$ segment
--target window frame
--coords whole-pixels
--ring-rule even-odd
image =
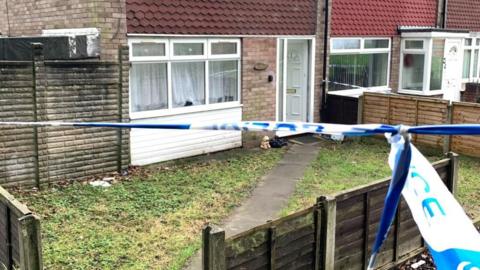
[[[380,86],[371,87],[363,88],[355,88],[333,91],[330,92],[334,93],[339,93],[343,91],[348,91],[354,93],[362,93],[367,90],[370,91],[381,91],[390,90],[391,63],[392,52],[391,50],[392,46],[392,42],[391,38],[385,37],[343,37],[341,38],[331,38],[330,43],[330,55],[346,55],[369,54],[375,54],[388,53],[387,76],[386,85]],[[333,42],[336,40],[351,40],[354,39],[360,39],[360,49],[333,49]],[[365,48],[365,40],[388,40],[388,48]],[[330,60],[328,65],[330,68]]]
[[[207,57],[210,59],[214,59],[233,58],[240,58],[241,52],[240,53],[241,48],[240,39],[233,40],[231,39],[223,39],[215,38],[213,39],[208,39],[208,52]],[[212,54],[212,45],[216,43],[234,43],[236,44],[237,52],[234,54],[220,54],[218,55]]]
[[[151,39],[139,38],[137,39],[133,39],[129,40],[128,45],[129,43],[129,57],[130,61],[163,61],[168,59],[169,57],[169,43],[167,39]],[[140,43],[157,43],[164,44],[165,48],[165,55],[163,56],[133,56],[133,50],[134,44],[138,44]]]
[[[151,63],[167,63],[167,108],[147,111],[133,112],[132,107],[132,85],[129,83],[129,114],[131,119],[143,119],[183,114],[241,107],[242,74],[241,65],[241,38],[177,38],[179,37],[171,38],[159,37],[139,38],[129,38],[128,43],[130,47],[129,53],[131,65]],[[205,66],[205,104],[173,108],[172,63],[178,62],[203,62]],[[210,61],[237,61],[238,76],[237,89],[237,100],[217,103],[210,103],[210,86],[209,82],[210,72]],[[153,57],[149,56],[145,57],[133,57],[132,44],[146,42],[164,43],[166,50],[165,56],[159,57]],[[203,55],[173,56],[174,43],[202,43],[204,47]],[[210,44],[216,41],[224,41],[237,43],[237,52],[235,55],[231,54],[227,55],[215,55],[215,57],[210,57]],[[129,75],[131,77],[131,70]]]
[[[480,80],[480,43],[477,43],[480,41],[480,37],[477,37],[471,36],[469,37],[464,39],[462,43],[463,47],[462,50],[462,54],[464,55],[466,50],[470,50],[471,52],[470,61],[469,74],[468,78],[463,78],[463,69],[462,72],[462,83],[474,82]],[[479,51],[477,58],[476,76],[473,72],[475,67],[474,68],[475,58],[475,50]],[[472,41],[471,45],[466,45],[466,40],[468,40],[469,39],[473,40]],[[465,58],[463,57],[462,57],[462,61]],[[462,63],[462,69],[463,67],[463,62]]]
[[[207,49],[208,44],[207,39],[190,39],[192,38],[185,39],[179,38],[175,38],[173,39],[169,39],[170,45],[170,55],[169,55],[171,60],[206,60],[207,58],[207,53],[208,47]],[[201,55],[183,55],[179,56],[174,54],[175,44],[187,44],[189,43],[198,44],[202,44],[203,46],[203,54]]]
[[[400,93],[416,95],[438,95],[443,94],[443,90],[430,90],[431,67],[432,61],[433,38],[410,37],[406,38],[402,38],[401,42],[400,59],[399,79],[398,88],[398,92]],[[422,90],[417,90],[403,89],[402,87],[404,63],[403,59],[405,54],[424,54],[424,65],[422,85]],[[406,49],[406,42],[411,40],[423,40],[423,49]]]

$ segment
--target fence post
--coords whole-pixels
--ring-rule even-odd
[[[20,259],[21,269],[26,270],[39,270],[43,269],[42,260],[41,236],[40,229],[40,222],[38,218],[33,215],[29,214],[29,215],[24,216],[19,219],[19,245]]]
[[[202,260],[203,270],[226,270],[225,249],[225,231],[217,226],[211,225],[207,225],[202,232]]]
[[[271,226],[268,231],[269,249],[269,258],[270,256],[269,264],[269,268],[270,270],[274,270],[276,268],[275,264],[276,256],[276,234],[277,234],[275,226]]]
[[[367,269],[369,257],[368,249],[369,243],[369,238],[370,230],[369,232],[370,218],[370,193],[368,190],[364,195],[364,206],[363,204],[364,210],[363,212],[364,216],[364,221],[363,225],[364,229],[363,234],[363,248],[364,252],[362,261],[363,265],[363,269]]]
[[[12,217],[10,209],[7,204],[6,206],[5,204],[5,217],[3,217],[5,221],[4,223],[5,227],[1,228],[5,233],[5,245],[6,243],[4,253],[6,256],[6,264],[7,262],[6,268],[9,269],[13,269],[13,255],[12,234],[12,222],[11,217]]]
[[[364,120],[363,116],[364,104],[364,94],[363,94],[358,97],[358,103],[357,120],[357,124],[363,124],[363,120]]]
[[[335,244],[336,222],[336,198],[330,198],[323,196],[318,198],[317,202],[321,205],[322,209],[323,217],[321,226],[322,226],[321,244],[320,249],[322,254],[321,258],[322,260],[320,264],[322,270],[327,270],[334,269],[335,259]]]
[[[444,141],[443,150],[444,153],[448,153],[451,149],[451,144],[452,136],[450,135],[444,137]],[[453,120],[453,104],[448,104],[447,109],[447,122],[444,124],[452,124]]]
[[[320,269],[322,264],[321,259],[322,258],[321,254],[322,248],[321,250],[322,223],[323,221],[322,216],[321,203],[319,202],[318,201],[313,209],[314,220],[315,232],[315,244],[314,251],[315,249],[314,258],[314,270],[318,270]]]
[[[459,155],[453,152],[449,152],[447,155],[450,160],[450,162],[448,178],[447,186],[453,195],[456,196],[457,194],[458,179],[459,171]]]

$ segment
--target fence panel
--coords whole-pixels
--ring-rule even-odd
[[[0,121],[35,121],[34,114],[34,88],[33,67],[31,62],[0,62]],[[35,154],[34,142],[36,142],[34,128],[28,127],[2,127],[0,130],[0,184],[4,185],[11,183],[15,183],[31,185],[35,183]]]
[[[33,61],[23,62],[0,61],[0,121],[57,121],[120,122],[128,120],[128,48],[119,49],[119,62],[109,62],[97,60],[81,61],[44,61],[41,46],[35,44]],[[122,170],[127,167],[129,162],[129,131],[100,128],[30,127],[1,127],[0,132],[0,184],[4,186],[15,185],[38,186],[51,182],[75,179],[81,179]]]
[[[443,124],[448,122],[449,117],[448,112],[448,101],[436,99],[421,99],[415,98],[415,102],[417,103],[417,109],[415,115],[417,121],[413,124],[420,125]],[[429,135],[420,135],[414,137],[414,142],[416,142],[427,145],[440,148],[443,147],[445,140],[445,136]]]
[[[342,193],[335,197],[336,203],[335,256],[334,269],[365,269],[368,263],[368,259],[371,252],[380,220],[384,205],[384,199],[387,192],[390,179]],[[412,253],[417,253],[423,249],[423,242],[415,222],[403,198],[388,237],[384,244],[376,262],[377,268],[390,267],[398,264],[405,259],[408,259]],[[450,190],[455,189],[450,178],[454,177],[453,170],[455,159],[446,159],[433,164],[442,179],[446,183]]]
[[[317,208],[311,208],[306,210],[279,220],[271,222],[247,232],[233,237],[226,240],[226,261],[227,269],[294,269],[299,268],[310,269],[314,269],[316,252],[315,246],[316,240],[317,216]]]
[[[208,227],[204,230],[203,251],[203,263],[204,269],[214,270],[235,269],[361,269],[366,269],[379,224],[390,179],[386,179],[371,184],[341,193],[331,198],[321,197],[313,207],[278,220],[272,221],[225,240],[225,232],[216,228]],[[388,237],[377,259],[377,269],[390,269],[415,256],[424,250],[424,244],[420,233],[405,201],[402,198],[395,220]],[[449,189],[454,193],[458,174],[458,158],[456,154],[450,153],[449,158],[434,163],[435,168]]]
[[[452,122],[456,124],[462,124],[467,123],[472,124],[480,124],[480,104],[471,103],[457,102],[458,103],[453,103]],[[464,153],[473,156],[480,157],[480,136],[452,136],[451,143],[451,147],[452,151],[457,151],[460,153]]]
[[[0,269],[16,269],[33,270],[42,269],[40,229],[40,224],[38,218],[33,215],[28,208],[20,203],[11,195],[7,191],[0,187]]]
[[[448,101],[438,99],[426,98],[420,98],[407,96],[371,93],[365,93],[363,100],[363,123],[381,123],[395,125],[401,124],[406,125],[444,124],[448,122]],[[412,137],[414,142],[435,147],[443,147],[445,140],[445,136],[421,135]]]

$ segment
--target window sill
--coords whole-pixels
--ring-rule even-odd
[[[184,114],[195,113],[211,111],[227,109],[240,108],[244,106],[238,102],[229,102],[227,103],[214,104],[193,106],[177,108],[158,110],[153,111],[135,112],[130,112],[130,119],[135,120],[153,118],[178,115]]]
[[[361,89],[342,90],[336,91],[329,91],[328,94],[332,95],[345,96],[354,97],[358,97],[362,95],[362,94],[366,92],[379,93],[389,93],[391,92],[391,88],[385,87],[375,87],[377,88]]]

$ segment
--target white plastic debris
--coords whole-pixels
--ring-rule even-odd
[[[342,142],[345,138],[345,136],[343,135],[331,135],[331,138],[332,140]]]
[[[98,181],[94,181],[90,182],[90,185],[94,187],[98,187],[107,188],[111,186],[112,185],[108,182],[103,180],[96,180]]]
[[[113,177],[105,177],[101,180],[109,183],[111,183],[116,179]]]
[[[424,260],[421,260],[417,262],[412,264],[411,266],[413,269],[417,269],[418,268],[426,263]]]

